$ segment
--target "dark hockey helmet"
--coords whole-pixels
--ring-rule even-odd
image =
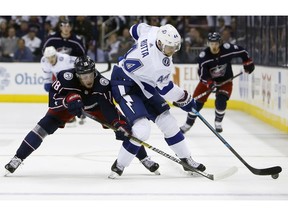
[[[211,42],[217,42],[221,43],[221,35],[217,32],[212,32],[214,33],[209,33],[208,36],[208,41]]]
[[[74,65],[76,72],[77,75],[85,74],[95,72],[96,70],[95,66],[95,62],[88,56],[79,56],[81,57],[77,57],[74,63]]]
[[[59,21],[59,25],[60,27],[63,26],[67,26],[67,25],[71,26],[74,24],[68,19],[65,18]]]

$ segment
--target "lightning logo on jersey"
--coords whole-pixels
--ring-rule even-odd
[[[126,102],[126,104],[133,113],[135,114],[135,112],[132,107],[132,102],[133,102],[132,98],[128,95],[126,95],[122,98],[124,98]]]

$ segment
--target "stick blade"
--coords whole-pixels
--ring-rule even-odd
[[[239,169],[235,166],[231,167],[229,169],[218,174],[214,174],[214,180],[219,180],[227,178],[235,174],[238,170]]]
[[[272,167],[263,169],[255,169],[255,168],[250,171],[252,172],[256,175],[272,175],[279,174],[282,170],[283,169],[279,166],[274,166],[276,167]]]

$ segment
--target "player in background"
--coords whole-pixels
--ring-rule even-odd
[[[44,41],[42,48],[42,53],[44,53],[45,48],[51,46],[53,46],[57,51],[58,52],[65,53],[71,56],[74,56],[79,57],[85,55],[86,55],[87,51],[82,38],[74,33],[72,31],[73,28],[72,23],[65,19],[66,20],[61,20],[59,23],[59,30],[52,34],[47,37],[46,41]]]
[[[201,52],[198,57],[198,74],[200,80],[194,91],[193,98],[194,98],[206,91],[210,89],[216,93],[215,106],[215,128],[218,133],[223,132],[222,123],[227,105],[227,102],[232,94],[232,90],[233,84],[232,80],[223,85],[219,86],[221,83],[233,78],[233,73],[232,69],[231,62],[233,58],[241,58],[244,66],[244,71],[249,74],[253,72],[255,67],[252,59],[244,48],[235,44],[227,43],[222,43],[220,34],[218,32],[208,33],[208,47]],[[180,128],[183,133],[186,133],[193,125],[197,117],[196,115],[189,111],[185,124]],[[196,100],[196,110],[199,112],[203,108],[204,104],[209,96],[211,92]]]
[[[149,138],[151,126],[149,120],[153,121],[163,133],[165,141],[180,159],[196,169],[203,171],[206,169],[204,165],[193,160],[191,154],[184,137],[179,128],[176,120],[169,111],[170,107],[165,100],[173,101],[185,111],[191,111],[194,104],[194,102],[188,92],[175,85],[171,80],[172,73],[174,69],[172,58],[173,54],[179,50],[181,45],[181,37],[178,32],[172,25],[168,24],[160,27],[152,26],[143,23],[132,25],[129,31],[132,37],[135,39],[136,43],[123,57],[119,64],[114,66],[111,76],[112,94],[118,104],[132,126],[132,135],[140,140],[144,141]],[[131,139],[131,145],[122,145],[117,158],[111,168],[110,178],[115,178],[122,175],[124,168],[129,165],[139,150],[141,145]]]
[[[68,55],[69,54],[64,54],[57,52],[55,48],[52,46],[50,46],[45,48],[43,57],[41,58],[40,62],[42,70],[44,74],[44,87],[45,91],[49,92],[50,89],[57,76],[57,75],[60,71],[70,69],[74,67],[74,64],[76,57]]]
[[[28,156],[39,147],[46,136],[54,133],[59,128],[64,128],[66,123],[75,116],[80,116],[82,113],[82,109],[94,116],[112,125],[118,129],[115,133],[118,140],[123,140],[123,145],[129,145],[126,135],[130,133],[130,127],[125,118],[115,106],[112,99],[111,86],[109,80],[104,77],[96,70],[94,61],[87,56],[83,56],[76,59],[74,68],[62,71],[58,73],[57,78],[50,89],[49,94],[49,108],[46,114],[26,136],[22,142],[15,155],[9,163],[5,165],[5,169],[10,173],[13,173]],[[151,172],[158,174],[159,164],[154,162],[147,155],[145,148],[142,146],[137,156],[143,165]]]

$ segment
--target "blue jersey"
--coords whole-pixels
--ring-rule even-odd
[[[83,42],[80,37],[75,34],[71,34],[71,36],[67,39],[63,38],[60,33],[61,32],[58,32],[50,35],[49,36],[43,45],[43,50],[42,48],[43,54],[46,47],[53,46],[58,52],[67,54],[71,56],[75,56],[77,57],[82,56],[86,54],[86,50]]]
[[[229,43],[225,43],[220,46],[220,50],[218,54],[212,54],[209,47],[208,47],[198,55],[198,62],[199,66],[198,73],[199,77],[202,82],[205,82],[212,79],[217,82],[222,82],[229,79],[233,77],[233,73],[232,69],[231,62],[233,58],[241,58],[243,62],[247,61],[250,58],[247,51],[243,47]]]
[[[65,98],[68,94],[75,93],[79,94],[81,96],[85,111],[100,111],[106,119],[109,124],[114,120],[119,118],[118,111],[113,102],[111,92],[111,88],[110,81],[104,77],[98,72],[96,72],[97,75],[94,79],[94,84],[92,88],[88,89],[81,84],[76,76],[75,69],[64,70],[58,73],[56,81],[52,85],[52,87],[49,92],[49,108],[55,111],[58,111],[66,109]]]

